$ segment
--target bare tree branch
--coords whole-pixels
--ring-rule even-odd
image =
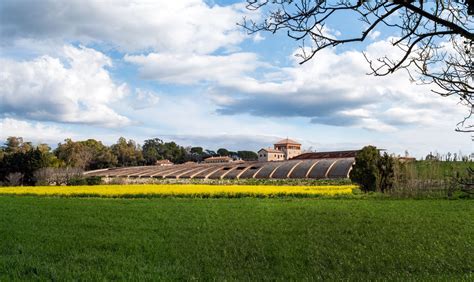
[[[364,54],[371,69],[371,75],[382,76],[391,74],[402,69],[408,71],[411,79],[422,84],[432,84],[434,93],[444,96],[457,96],[460,104],[468,109],[466,118],[457,125],[456,131],[473,132],[474,128],[471,120],[474,105],[474,0],[437,0],[433,1],[413,0],[297,0],[247,0],[247,8],[251,10],[261,10],[265,15],[264,21],[258,22],[245,19],[240,25],[250,33],[265,31],[275,33],[283,29],[291,39],[302,42],[299,56],[302,64],[310,60],[321,50],[345,44],[365,41],[370,33],[384,26],[398,31],[398,36],[390,43],[402,52],[400,57],[390,54],[374,60]],[[341,13],[347,19],[352,12],[352,16],[361,22],[359,32],[342,36],[334,36],[328,29],[329,21]],[[308,46],[304,45],[308,41],[312,43]]]

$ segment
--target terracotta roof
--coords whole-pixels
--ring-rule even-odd
[[[259,152],[263,150],[269,153],[283,153],[283,151],[278,150],[271,148],[263,148],[259,150]]]
[[[274,145],[283,145],[281,144],[285,145],[288,144],[301,145],[301,144],[291,139],[287,138],[285,139],[283,139],[275,143]]]

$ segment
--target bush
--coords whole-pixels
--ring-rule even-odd
[[[97,176],[85,177],[80,176],[76,176],[68,180],[67,186],[72,186],[91,185],[99,185],[103,182],[102,181],[101,177]]]
[[[87,177],[86,179],[87,185],[98,185],[102,184],[102,180],[100,176],[90,176],[92,177]]]
[[[67,183],[68,186],[75,186],[86,185],[88,184],[86,179],[82,177],[72,177],[74,178],[70,178]]]
[[[70,181],[78,181],[72,179],[77,179],[82,178],[83,170],[78,168],[69,168],[71,167],[63,168],[53,168],[49,167],[47,168],[43,168],[39,169],[34,173],[35,185],[69,185]]]
[[[380,156],[379,150],[373,146],[366,146],[358,153],[355,159],[355,164],[350,174],[350,179],[354,182],[360,185],[361,190],[365,192],[373,192],[377,191],[384,192],[393,188],[395,181],[395,176],[396,160],[385,152],[383,156]]]
[[[22,180],[24,176],[22,173],[18,172],[13,172],[15,173],[10,173],[6,176],[6,180],[5,183],[9,186],[19,186],[22,184]]]
[[[378,161],[380,157],[379,151],[376,147],[372,146],[366,146],[358,153],[355,159],[355,163],[350,173],[350,179],[356,183],[360,185],[361,190],[365,192],[373,191],[377,191],[377,184],[379,179],[378,170]]]

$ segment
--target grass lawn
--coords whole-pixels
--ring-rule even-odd
[[[25,279],[83,280],[128,279],[272,280],[333,279],[424,279],[453,279],[472,280],[474,276],[474,201],[468,200],[313,199],[293,198],[259,199],[252,198],[230,199],[159,198],[143,199],[63,198],[0,196],[0,280]]]

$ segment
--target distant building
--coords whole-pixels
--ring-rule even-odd
[[[164,160],[157,160],[155,164],[155,165],[160,166],[166,166],[173,165],[175,164],[170,161],[166,159]]]
[[[279,141],[274,144],[274,148],[263,148],[258,151],[258,160],[262,162],[273,161],[278,161],[287,160],[301,154],[301,144],[293,140],[287,138]]]
[[[227,156],[220,156],[218,157],[210,157],[205,159],[204,162],[205,163],[228,163],[233,161],[233,159]]]
[[[258,151],[258,160],[262,162],[265,161],[278,161],[285,160],[285,156],[283,152],[282,151],[270,148],[263,148]]]

